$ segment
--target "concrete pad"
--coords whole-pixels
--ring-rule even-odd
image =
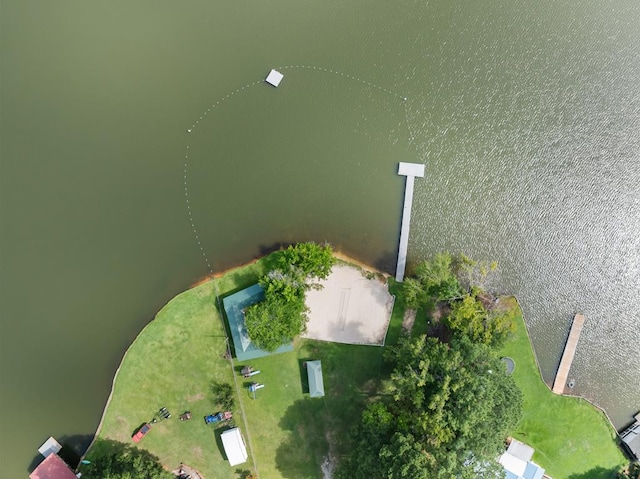
[[[306,304],[309,309],[307,331],[302,337],[306,338],[351,344],[383,345],[389,323],[395,298],[389,294],[386,282],[375,278],[370,280],[365,277],[366,272],[356,267],[344,265],[336,265],[326,280],[321,280],[322,289],[307,291]]]

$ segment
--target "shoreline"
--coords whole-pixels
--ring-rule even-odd
[[[263,256],[254,258],[245,262],[202,277],[189,285],[184,291],[191,289],[213,280],[221,278],[233,270],[253,265],[270,254],[268,253]],[[384,272],[373,266],[352,257],[344,253],[338,251],[334,251],[333,256],[340,261],[342,261],[359,267],[367,271],[382,275],[386,278],[391,276],[391,274]]]
[[[619,431],[618,430],[605,410],[584,396],[575,394],[557,394],[553,392],[552,388],[544,379],[538,359],[537,354],[532,341],[520,300],[518,298],[514,293],[510,295],[506,295],[514,298],[521,313],[525,328],[524,327],[526,333],[538,372],[539,379],[547,388],[554,395],[562,397],[571,397],[583,400],[603,414],[612,429],[615,433],[617,440],[620,441]]]
[[[268,256],[268,254],[258,257],[246,262],[202,278],[191,284],[185,289],[179,292],[171,298],[158,310],[150,321],[139,331],[131,342],[126,348],[120,360],[111,382],[111,388],[109,394],[102,411],[99,422],[94,433],[91,441],[84,452],[80,456],[79,466],[84,459],[89,451],[90,451],[101,432],[107,411],[114,395],[116,382],[121,369],[131,349],[136,343],[145,331],[156,319],[159,313],[177,297],[189,291],[215,280],[223,277],[227,274],[235,270],[254,265],[262,259]],[[334,251],[334,257],[340,261],[357,266],[362,269],[390,277],[390,275],[380,271],[375,268],[341,253]]]
[[[104,424],[108,409],[114,396],[116,384],[122,367],[130,351],[150,325],[154,323],[161,311],[165,308],[180,295],[204,285],[216,279],[221,278],[232,271],[255,264],[268,255],[259,258],[255,258],[245,263],[204,278],[180,292],[167,301],[154,316],[137,334],[133,340],[127,347],[112,378],[111,390],[103,408],[100,419],[92,439],[85,451],[81,455],[81,461],[85,458],[99,437]],[[537,355],[529,331],[520,300],[515,294],[503,296],[507,298],[513,298],[521,313],[527,340],[535,362],[539,380],[545,385],[548,391],[556,396],[574,397],[583,400],[597,411],[602,413],[614,434],[618,444],[620,440],[618,431],[605,410],[583,396],[567,394],[557,395],[553,393],[550,386],[544,381]],[[391,276],[341,253],[334,253],[335,259],[350,264],[362,269],[380,274],[387,278]],[[256,457],[252,457],[254,465],[257,469]],[[246,418],[245,414],[241,415]]]

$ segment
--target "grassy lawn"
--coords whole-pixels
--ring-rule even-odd
[[[118,373],[112,398],[106,410],[99,437],[131,443],[131,435],[161,407],[166,406],[173,415],[170,420],[156,423],[139,445],[159,457],[165,467],[173,469],[183,462],[199,470],[206,479],[239,478],[243,470],[256,469],[263,478],[314,479],[322,477],[321,467],[327,457],[337,458],[348,449],[348,433],[366,403],[378,395],[389,372],[383,369],[382,347],[349,345],[300,339],[295,342],[295,351],[250,361],[250,365],[262,372],[251,379],[265,384],[254,400],[245,387],[250,383],[239,375],[243,363],[234,362],[234,368],[222,357],[226,349],[224,326],[215,301],[215,284],[210,280],[176,297],[164,307],[130,347]],[[625,461],[615,442],[615,435],[603,414],[583,400],[553,395],[541,380],[521,315],[518,316],[516,333],[500,352],[516,361],[515,380],[524,393],[524,417],[514,436],[536,448],[534,459],[555,479],[605,478]],[[210,388],[213,381],[239,385],[233,419],[241,429],[249,450],[249,461],[240,468],[229,466],[224,457],[219,435],[222,430],[204,424],[203,417],[220,409],[213,401]],[[223,296],[254,283],[269,266],[268,257],[255,264],[231,271],[215,283]],[[304,361],[313,359],[322,360],[326,397],[309,398]],[[396,283],[390,278],[390,290],[397,297],[386,341],[387,345],[396,343],[400,335],[404,306]],[[192,421],[178,421],[178,415],[187,409],[193,413]],[[427,325],[421,318],[413,332],[423,332]]]
[[[182,462],[199,470],[206,479],[238,478],[244,470],[257,469],[263,478],[322,478],[321,465],[331,446],[333,455],[339,454],[344,444],[342,440],[367,401],[377,393],[382,379],[382,347],[345,345],[309,340],[296,340],[295,351],[251,361],[251,365],[263,372],[252,379],[265,384],[254,401],[245,388],[248,382],[238,374],[243,364],[234,361],[234,371],[223,355],[226,348],[224,328],[215,300],[215,285],[211,280],[181,294],[169,302],[146,327],[128,350],[117,376],[112,397],[105,413],[99,437],[131,443],[131,435],[161,407],[167,407],[173,416],[169,420],[156,423],[138,445],[159,457],[166,468],[174,469]],[[234,412],[234,421],[241,429],[249,450],[249,461],[240,467],[230,467],[224,457],[219,435],[222,430],[204,424],[203,417],[220,409],[213,401],[210,388],[213,381],[235,384],[234,375],[240,391]],[[234,270],[215,281],[222,296],[255,283],[269,265],[269,257],[257,263]],[[309,359],[322,359],[326,397],[312,399],[307,395],[306,372],[302,364]],[[399,335],[404,307],[398,304],[394,311],[387,340],[395,343]],[[193,420],[180,422],[177,417],[186,410],[192,411]],[[248,431],[242,413],[243,408],[247,415]],[[91,460],[91,450],[86,457]]]
[[[131,434],[144,422],[149,421],[160,407],[167,407],[173,418],[155,424],[139,445],[159,457],[165,467],[173,469],[183,462],[201,471],[208,478],[224,479],[238,477],[223,458],[219,430],[204,424],[203,416],[218,412],[209,389],[213,381],[232,383],[233,377],[228,361],[222,358],[225,348],[224,329],[215,309],[213,283],[208,282],[176,297],[159,312],[155,320],[146,327],[129,349],[118,373],[112,398],[107,408],[99,437],[131,443]],[[188,421],[180,421],[177,416],[189,409],[194,417]],[[242,421],[239,411],[234,411],[236,422],[241,425]],[[91,452],[86,458],[91,459]]]
[[[270,356],[248,362],[255,368],[261,370],[261,374],[252,378],[265,384],[265,388],[258,390],[255,399],[248,393],[240,395],[249,421],[249,428],[260,475],[266,478],[279,478],[304,479],[321,477],[321,465],[332,444],[339,449],[338,439],[342,438],[357,420],[365,403],[377,394],[381,379],[382,348],[373,346],[357,346],[301,339],[297,344],[294,352]],[[304,361],[321,359],[326,396],[322,398],[310,398],[308,394],[307,379]]]
[[[572,478],[590,479],[609,478],[612,472],[626,462],[615,441],[615,433],[603,413],[584,400],[578,398],[558,396],[551,392],[543,382],[533,355],[521,311],[517,318],[517,328],[515,336],[502,348],[501,355],[513,358],[517,366],[513,375],[524,396],[523,419],[513,436],[536,449],[533,460],[545,468],[548,475],[555,479]],[[516,305],[515,299],[509,298]]]

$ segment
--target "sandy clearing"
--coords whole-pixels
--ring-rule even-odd
[[[320,340],[351,344],[383,345],[395,298],[389,294],[387,284],[379,279],[368,279],[364,276],[365,272],[358,268],[346,265],[336,265],[326,280],[319,281],[323,288],[319,290],[312,290],[307,293],[306,303],[310,311],[307,331],[302,337]]]

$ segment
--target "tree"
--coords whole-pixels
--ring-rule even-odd
[[[307,320],[307,309],[304,303],[304,299],[299,300],[293,299],[288,301],[284,296],[274,295],[266,295],[266,299],[247,309],[245,313],[245,323],[249,336],[258,347],[267,351],[274,351],[280,346],[305,331]]]
[[[290,246],[278,257],[278,268],[283,271],[288,271],[293,268],[300,271],[302,277],[306,279],[317,278],[326,279],[335,263],[335,259],[331,245],[327,243],[320,245],[314,242],[305,242]]]
[[[430,472],[434,469],[433,458],[425,452],[421,444],[410,434],[395,433],[389,444],[383,446],[379,454],[381,458],[384,472],[383,477],[391,479],[428,479],[431,477]]]
[[[368,406],[362,414],[360,423],[351,431],[350,438],[351,444],[350,453],[339,465],[335,473],[336,479],[381,479],[383,470],[382,459],[378,453],[385,444],[389,443],[394,430],[395,419],[383,402],[374,402]]]
[[[158,458],[145,450],[136,448],[131,445],[112,440],[98,439],[94,444],[86,457],[91,463],[82,467],[83,478],[88,479],[171,479],[175,477],[163,468]]]
[[[445,322],[450,329],[454,332],[469,337],[472,341],[494,346],[499,346],[514,329],[514,321],[515,311],[510,308],[500,308],[494,307],[491,311],[487,310],[481,301],[475,295],[467,295],[460,301],[453,303],[450,314],[445,318]]]
[[[465,336],[445,345],[436,339],[423,336],[412,340],[405,338],[388,354],[395,361],[391,390],[394,400],[393,409],[398,418],[399,430],[412,435],[423,445],[425,453],[433,457],[438,470],[443,470],[443,464],[450,464],[458,470],[469,457],[474,457],[478,460],[494,458],[501,449],[508,431],[515,427],[521,416],[522,395],[511,377],[506,375],[499,359],[486,345],[472,342]]]
[[[227,383],[213,382],[211,386],[211,393],[212,393],[214,402],[226,411],[232,411],[234,404],[234,396],[233,387]]]
[[[437,301],[447,301],[459,297],[464,293],[454,272],[454,259],[448,252],[436,254],[431,261],[425,261],[416,266],[415,279],[409,277],[405,282],[403,288],[406,304],[413,308],[417,308],[425,304],[428,300],[433,298]]]
[[[406,304],[410,307],[415,308],[426,306],[430,301],[445,302],[451,313],[445,314],[443,323],[455,335],[465,335],[475,341],[494,346],[501,344],[513,328],[514,310],[497,306],[493,295],[484,289],[488,281],[489,275],[496,270],[498,264],[474,261],[463,254],[454,257],[447,253],[438,253],[429,261],[424,261],[416,267],[416,278],[407,278],[403,285],[403,292]]]
[[[467,336],[461,336],[446,344],[435,338],[421,337],[415,339],[402,338],[396,347],[390,347],[384,355],[393,367],[388,400],[378,407],[369,406],[355,431],[352,452],[338,469],[338,479],[347,477],[354,466],[357,473],[350,477],[395,478],[427,478],[474,477],[473,473],[482,472],[482,477],[500,477],[495,459],[503,447],[504,440],[520,419],[522,407],[522,395],[511,377],[506,375],[500,360],[486,344],[472,342]],[[381,429],[371,425],[372,412],[378,412],[373,417],[383,418]]]
[[[461,254],[456,258],[454,267],[456,272],[456,276],[460,284],[464,290],[469,291],[475,288],[483,291],[487,289],[492,275],[497,269],[498,263],[494,261],[493,262],[479,261],[474,260],[464,254]]]
[[[257,346],[268,351],[275,351],[279,346],[305,331],[308,319],[305,301],[305,294],[308,289],[319,286],[311,281],[315,279],[323,279],[328,276],[335,261],[330,244],[319,245],[310,241],[290,246],[279,254],[275,267],[258,281],[265,291],[265,300],[250,307],[245,312],[245,322],[249,336]]]

